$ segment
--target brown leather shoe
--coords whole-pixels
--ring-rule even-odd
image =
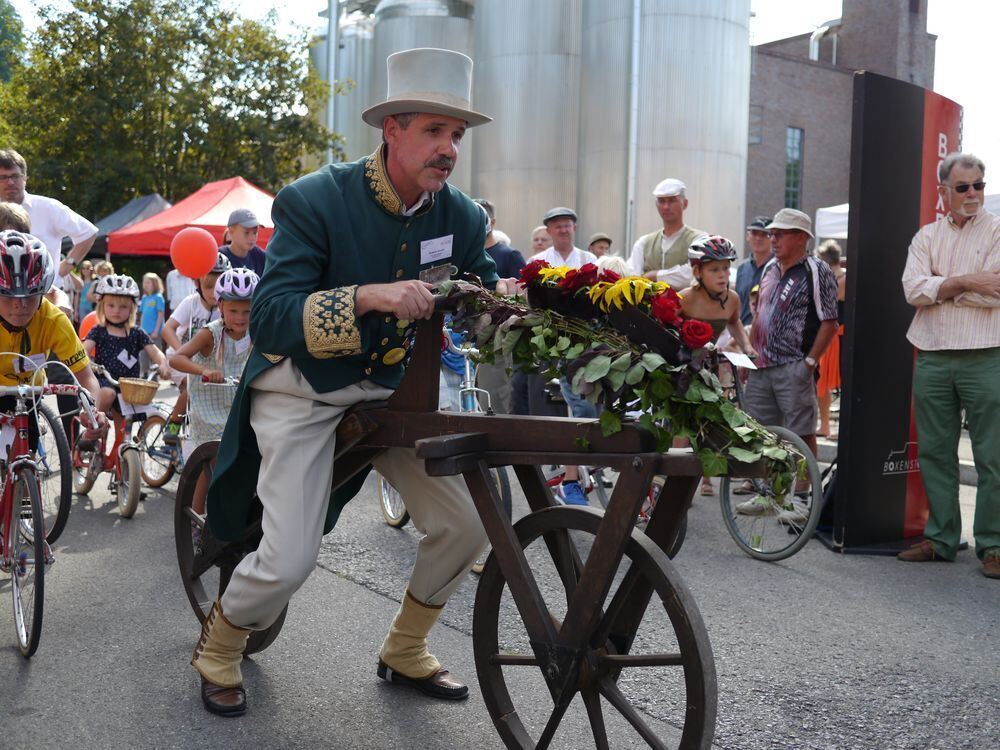
[[[903,561],[914,562],[941,561],[950,561],[937,553],[932,543],[928,540],[924,540],[897,554],[897,558]]]
[[[234,717],[243,715],[247,711],[246,694],[245,689],[241,686],[227,688],[215,685],[202,677],[201,686],[201,695],[205,708],[210,712],[217,715],[227,717]]]
[[[984,557],[982,565],[982,572],[985,577],[996,579],[1000,579],[1000,554],[989,554]]]
[[[449,700],[461,700],[468,697],[468,686],[453,676],[446,670],[440,670],[430,677],[423,679],[415,679],[407,677],[391,669],[383,661],[379,660],[377,672],[378,677],[388,682],[411,687],[431,697]]]

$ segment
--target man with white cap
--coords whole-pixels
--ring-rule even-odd
[[[688,249],[697,238],[707,233],[684,224],[684,212],[687,208],[686,186],[680,179],[668,178],[658,183],[653,191],[657,209],[662,221],[662,229],[639,238],[633,246],[629,259],[630,273],[667,283],[676,289],[684,289],[691,285],[693,275],[688,258]]]
[[[233,267],[246,267],[253,271],[259,276],[263,275],[266,258],[264,251],[255,244],[259,233],[259,222],[254,212],[246,208],[240,208],[231,212],[228,220],[226,233],[229,241],[220,248],[221,252],[229,258]]]
[[[801,436],[815,454],[818,407],[815,383],[818,363],[837,331],[837,281],[829,266],[807,252],[808,243],[813,236],[809,215],[795,209],[783,208],[765,228],[770,234],[774,257],[764,266],[761,276],[756,315],[751,331],[751,342],[758,355],[755,363],[758,369],[750,371],[745,391],[745,409],[762,424],[783,426]],[[737,506],[737,512],[752,515],[766,512],[768,505],[756,502],[756,498]],[[786,521],[801,523],[808,514],[808,509],[797,507],[783,512]]]
[[[240,715],[247,709],[239,663],[250,631],[269,628],[314,568],[322,535],[332,528],[344,504],[360,488],[365,472],[331,495],[336,428],[346,409],[360,402],[386,399],[400,382],[417,321],[433,315],[432,279],[447,278],[452,268],[479,276],[489,287],[498,283],[493,262],[484,250],[485,224],[481,208],[448,183],[466,129],[491,121],[471,108],[472,60],[458,52],[415,48],[388,57],[388,99],[362,113],[366,123],[382,130],[383,142],[373,154],[354,163],[328,165],[280,190],[273,207],[275,231],[268,250],[269,264],[252,298],[251,329],[254,345],[225,430],[208,499],[209,532],[218,539],[239,539],[245,530],[248,510],[255,492],[264,508],[263,538],[257,550],[244,558],[206,619],[192,662],[202,677],[202,699],[207,709],[220,715]],[[378,676],[435,697],[461,700],[469,691],[427,651],[427,636],[451,593],[459,586],[485,544],[485,534],[462,477],[428,477],[412,449],[391,449],[374,460],[375,468],[401,491],[415,526],[424,532],[407,590],[378,657]],[[515,285],[503,283],[501,291],[512,294]]]

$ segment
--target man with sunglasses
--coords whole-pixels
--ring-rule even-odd
[[[957,152],[948,155],[939,165],[939,193],[949,210],[947,217],[920,228],[911,243],[902,281],[906,300],[917,309],[907,337],[917,350],[913,389],[921,473],[930,508],[923,541],[897,555],[903,561],[954,560],[958,548],[961,528],[957,455],[963,408],[966,414],[978,478],[974,531],[976,550],[984,576],[1000,580],[1000,418],[1000,246],[1000,218],[984,211],[985,165],[977,156]]]
[[[26,160],[14,149],[2,149],[0,153],[0,199],[19,205],[29,214],[34,235],[47,247],[57,268],[55,286],[61,286],[61,279],[81,264],[96,239],[98,228],[92,223],[55,199],[29,193],[25,189],[28,180]],[[70,237],[74,245],[64,260],[60,261],[59,253],[64,235]]]

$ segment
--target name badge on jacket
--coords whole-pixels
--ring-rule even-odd
[[[422,241],[421,243],[420,264],[423,265],[437,262],[452,257],[453,239],[453,234],[441,237]]]

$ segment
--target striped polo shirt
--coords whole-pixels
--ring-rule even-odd
[[[926,225],[919,230],[911,242],[902,282],[907,301],[916,308],[916,313],[908,331],[907,338],[918,349],[929,351],[979,349],[1000,347],[1000,297],[987,297],[967,291],[943,302],[937,299],[939,289],[947,278],[986,271],[1000,271],[1000,217],[981,210],[960,228],[951,217]]]

